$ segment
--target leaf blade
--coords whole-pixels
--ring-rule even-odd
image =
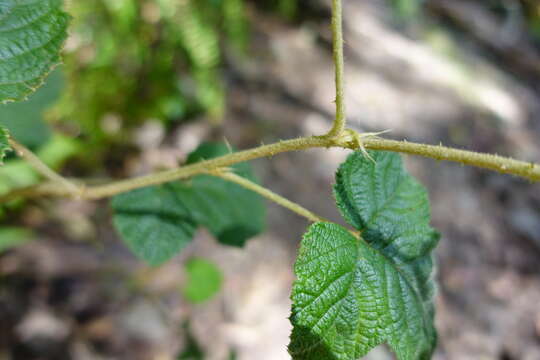
[[[346,230],[337,224],[318,223],[311,226],[304,238],[295,268],[297,279],[293,287],[292,299],[294,304],[291,319],[294,327],[289,347],[289,351],[294,359],[341,360],[353,360],[365,355],[374,347],[387,341],[400,360],[419,359],[429,359],[433,350],[432,345],[431,330],[425,328],[425,316],[422,306],[422,302],[403,276],[388,259],[363,241],[359,241]]]
[[[192,239],[196,226],[188,211],[177,199],[177,184],[167,184],[159,186],[143,188],[119,195],[114,198],[111,205],[115,213],[113,219],[114,226],[130,249],[140,258],[154,266],[160,265],[171,258],[183,249]]]
[[[62,9],[62,0],[1,0],[0,8],[0,103],[21,100],[41,86],[45,77],[54,67],[60,63],[60,51],[67,36],[67,28],[70,17]]]

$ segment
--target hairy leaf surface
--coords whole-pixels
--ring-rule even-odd
[[[66,31],[70,17],[62,11],[62,0],[0,0],[0,103],[21,100],[40,86],[44,78],[60,61],[60,50],[67,35]]]
[[[432,299],[434,291],[432,276],[433,263],[431,251],[437,244],[439,236],[429,225],[430,213],[427,192],[403,168],[400,156],[392,153],[370,152],[376,163],[357,152],[352,154],[337,172],[335,191],[338,206],[347,221],[362,233],[360,241],[339,225],[324,223],[314,224],[304,237],[295,269],[298,278],[293,289],[293,310],[291,319],[294,328],[289,349],[294,359],[329,359],[350,360],[357,359],[379,344],[387,342],[400,360],[430,359],[436,344],[436,333],[433,323],[434,311]]]

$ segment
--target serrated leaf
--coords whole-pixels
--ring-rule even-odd
[[[151,265],[159,265],[168,260],[179,252],[191,241],[197,225],[193,220],[189,212],[178,198],[178,184],[167,184],[139,189],[113,197],[112,207],[115,213],[113,220],[115,227],[131,250],[138,256]]]
[[[400,360],[430,359],[435,344],[435,333],[432,323],[431,312],[425,310],[423,301],[411,285],[406,277],[392,261],[366,243],[357,239],[345,229],[337,224],[318,223],[311,226],[303,240],[295,267],[297,279],[294,285],[292,294],[293,306],[291,321],[294,326],[289,351],[294,359],[325,360],[355,360],[365,355],[374,347],[385,342],[389,344]]]
[[[234,246],[243,246],[247,240],[263,231],[265,212],[264,204],[260,196],[238,185],[216,177],[205,175],[198,175],[190,181],[182,183],[182,192],[180,196],[187,208],[189,208],[195,220],[209,229],[221,243]],[[219,143],[204,143],[188,156],[188,164],[228,154],[231,150],[226,145]],[[233,166],[232,170],[239,175],[255,181],[250,165],[246,163],[240,163]]]
[[[10,145],[9,144],[9,134],[7,130],[1,126],[0,127],[0,164],[1,166],[6,155],[11,149]]]
[[[41,85],[45,76],[60,62],[60,51],[67,35],[66,31],[70,17],[62,10],[62,0],[0,0],[0,103],[22,100]]]
[[[221,271],[215,264],[207,260],[199,258],[193,258],[188,261],[185,266],[187,280],[182,290],[184,297],[190,302],[196,304],[202,303],[209,300],[220,290],[223,278]]]
[[[357,152],[352,154],[337,172],[335,191],[338,206],[349,224],[361,232],[362,240],[357,240],[346,230],[336,224],[315,224],[303,240],[295,270],[298,277],[293,289],[293,313],[291,319],[294,326],[290,349],[294,359],[329,359],[352,360],[364,355],[375,346],[387,342],[400,360],[417,360],[430,359],[436,344],[436,333],[433,323],[434,309],[432,299],[434,292],[432,276],[433,263],[431,252],[440,237],[429,225],[430,215],[428,198],[425,189],[405,171],[399,155],[385,152],[369,152],[375,163]]]

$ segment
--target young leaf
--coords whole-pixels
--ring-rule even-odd
[[[0,0],[0,103],[22,100],[41,85],[45,76],[60,62],[60,50],[67,35],[66,31],[70,17],[62,11],[62,0]]]
[[[337,172],[335,191],[337,204],[348,223],[360,231],[363,238],[359,241],[338,225],[326,224],[314,225],[303,240],[295,270],[298,277],[293,289],[293,313],[291,320],[294,326],[290,349],[295,359],[327,359],[352,360],[364,355],[377,344],[387,342],[400,360],[421,360],[430,358],[436,343],[436,333],[433,323],[434,309],[432,301],[434,290],[432,275],[433,262],[431,252],[440,237],[429,225],[430,213],[427,192],[404,169],[399,155],[385,152],[369,152],[374,161],[357,152],[352,154]]]
[[[195,258],[188,261],[185,266],[187,278],[186,284],[182,291],[185,298],[192,303],[196,304],[204,302],[212,298],[220,290],[223,278],[220,269],[213,263],[204,259]]]
[[[159,186],[143,188],[116,196],[112,202],[112,207],[115,213],[113,221],[116,228],[130,249],[138,256],[151,265],[159,265],[168,260],[182,250],[192,239],[196,226],[189,212],[178,198],[178,184],[167,184]]]
[[[217,237],[218,241],[224,244],[234,246],[243,246],[247,240],[263,231],[265,212],[264,204],[260,196],[238,185],[216,177],[205,175],[200,175],[182,184],[182,190],[179,196],[190,211],[195,220],[206,227]],[[226,145],[218,143],[205,143],[189,155],[187,163],[192,163],[226,154],[230,152]],[[232,170],[237,174],[255,181],[250,165],[245,163],[233,165]]]
[[[7,152],[11,150],[11,148],[9,144],[9,134],[7,130],[1,126],[0,127],[0,165],[2,165]]]
[[[435,332],[432,322],[431,303],[427,308],[423,300],[397,265],[365,242],[357,239],[345,229],[337,224],[318,223],[311,226],[303,240],[295,267],[297,278],[292,292],[293,307],[291,321],[294,326],[289,347],[293,359],[326,360],[357,360],[376,346],[386,341],[401,360],[429,360],[435,344]]]

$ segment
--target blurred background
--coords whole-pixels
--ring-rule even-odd
[[[70,0],[65,6],[73,18],[63,64],[27,102],[0,106],[0,123],[8,127],[16,138],[65,175],[93,180],[123,178],[178,165],[204,140],[226,141],[241,149],[292,137],[324,133],[331,127],[334,95],[329,0]],[[48,360],[289,359],[287,351],[293,260],[307,221],[273,204],[268,204],[267,232],[249,241],[245,250],[221,246],[203,229],[183,253],[162,267],[151,269],[132,256],[113,231],[108,201],[86,202],[45,198],[22,201],[0,211],[0,360]],[[393,130],[385,136],[513,156],[528,161],[540,162],[540,3],[536,0],[344,0],[349,126],[359,131]],[[524,180],[459,165],[406,157],[407,168],[429,188],[434,225],[442,234],[438,257],[437,327],[441,338],[435,359],[540,360],[540,187]],[[341,222],[331,194],[334,172],[348,152],[322,149],[284,154],[252,163],[262,184],[327,218]],[[39,177],[23,162],[12,156],[0,170],[0,194],[39,182]],[[371,351],[367,359],[393,359],[384,346]]]

